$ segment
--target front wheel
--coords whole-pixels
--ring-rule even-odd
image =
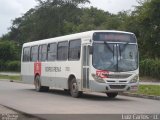
[[[109,98],[114,98],[118,95],[117,91],[116,93],[106,93]]]
[[[73,79],[70,81],[69,89],[70,87],[70,92],[71,96],[76,98],[82,95],[82,92],[80,91],[78,91],[78,85],[75,78],[71,78]]]

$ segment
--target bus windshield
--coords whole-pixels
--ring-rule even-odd
[[[108,43],[102,42],[104,43],[94,43],[93,46],[93,66],[97,69],[101,70],[105,70],[115,72],[119,72],[132,71],[137,69],[138,65],[138,54],[137,45],[135,44],[130,44],[112,43]]]

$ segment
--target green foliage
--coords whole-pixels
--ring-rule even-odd
[[[11,39],[20,43],[21,46],[24,42],[26,42],[33,41],[47,38],[54,37],[66,34],[70,34],[75,32],[73,28],[74,28],[74,26],[78,25],[82,10],[78,7],[79,4],[83,4],[89,2],[88,0],[48,0],[46,1],[38,0],[39,4],[40,5],[36,7],[31,9],[21,17],[15,19],[10,29],[12,30],[5,36],[2,37],[8,37],[8,39]]]
[[[0,44],[0,56],[1,56],[0,60],[6,61],[9,60],[13,60],[17,59],[19,54],[18,53],[18,48],[15,42],[9,41],[2,41],[1,39]]]
[[[20,81],[22,79],[20,78],[22,77],[18,76],[13,75],[15,76],[11,75],[0,75],[0,79],[7,79],[12,80],[16,80]]]
[[[2,60],[0,60],[0,71],[2,71],[6,70],[6,63]]]
[[[136,92],[137,94],[148,95],[160,96],[160,85],[140,85],[138,91]]]
[[[8,61],[7,63],[7,67],[6,65],[8,71],[20,71],[20,61]]]
[[[21,49],[19,45],[20,44],[15,43],[17,42],[12,41],[0,40],[0,57],[1,55],[0,60],[0,71],[20,71],[20,53]]]
[[[15,71],[13,72],[17,71],[15,72],[20,72],[20,61],[4,61],[0,60],[0,71]]]
[[[141,4],[142,5],[137,7],[136,11],[133,12],[133,15],[135,20],[135,24],[137,24],[136,28],[138,31],[139,36],[139,40],[141,56],[145,57],[154,58],[160,58],[160,40],[159,42],[160,34],[160,1],[158,0],[145,0],[146,1],[141,3]]]
[[[144,59],[146,60],[142,60],[140,63],[140,75],[143,76],[151,76],[151,77],[160,79],[160,60],[159,59],[153,60],[155,59]]]
[[[31,9],[21,17],[14,19],[11,27],[11,31],[7,34],[2,37],[6,39],[11,39],[17,42],[21,45],[25,42],[33,41],[53,37],[84,31],[98,29],[117,29],[121,22],[120,21],[117,15],[113,15],[107,12],[98,9],[93,7],[89,8],[79,8],[78,6],[79,4],[83,4],[90,1],[86,0],[67,0],[69,1],[61,0],[50,0],[44,1],[38,0],[40,5],[36,7]]]

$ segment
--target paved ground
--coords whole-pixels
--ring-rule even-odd
[[[34,88],[32,85],[27,85],[15,83],[6,83],[6,81],[1,82],[3,83],[0,82],[0,104],[3,103],[5,105],[21,111],[26,113],[33,114],[39,117],[51,120],[55,117],[55,120],[70,120],[74,119],[79,118],[82,120],[93,119],[91,120],[108,119],[117,120],[122,119],[122,113],[138,113],[142,114],[147,113],[160,113],[157,109],[160,103],[155,103],[152,107],[152,103],[155,101],[153,100],[149,101],[145,99],[145,100],[141,98],[133,98],[129,97],[119,96],[114,100],[111,100],[107,98],[104,94],[96,94],[98,93],[90,94],[85,94],[82,98],[76,99],[72,98],[64,92],[59,90],[50,90],[50,92],[46,93],[35,93]],[[17,115],[18,113],[18,117],[22,120],[39,120],[39,119],[32,116],[25,115],[0,105],[0,120],[1,120],[2,114],[13,114]],[[160,85],[160,82],[140,82],[140,84],[149,85]],[[0,75],[20,75],[20,73],[4,72],[0,72]],[[34,103],[29,105],[28,105],[27,101],[32,98],[27,97],[24,101],[23,96],[25,99],[25,95],[33,97],[33,100],[29,100]],[[11,93],[7,94],[8,97],[1,99],[2,97],[6,97],[1,95],[1,91],[4,95],[7,91]],[[16,101],[14,98],[18,95],[18,99],[22,99],[22,101]],[[30,109],[34,108],[33,110],[29,110],[28,106],[32,106],[31,107]],[[55,103],[54,105],[51,101],[51,99],[56,102]],[[158,114],[158,119],[156,120],[160,120],[160,114]],[[35,94],[39,96],[37,97],[33,96],[33,94]],[[118,115],[107,115],[109,114],[120,114]],[[48,100],[44,100],[43,96],[44,94],[44,97]],[[67,100],[65,101],[61,100],[62,98]],[[50,104],[45,102],[50,101]],[[83,104],[81,102],[87,102]],[[12,104],[16,103],[16,106]],[[152,117],[152,115],[150,119],[154,119]],[[67,102],[69,105],[66,106]],[[37,103],[35,102],[36,100],[37,98]],[[91,102],[88,104],[89,100]],[[8,102],[12,102],[10,103],[8,105]],[[64,115],[59,115],[59,114],[63,114]],[[20,93],[19,95],[16,93]],[[141,103],[140,107],[139,103]],[[106,106],[106,108],[103,107]],[[11,100],[14,99],[13,101]],[[5,100],[7,101],[2,101]],[[106,102],[108,103],[103,103]],[[64,103],[64,108],[63,106]],[[129,105],[132,104],[131,106]],[[36,107],[39,106],[41,107]],[[149,110],[144,110],[147,109]],[[92,114],[94,113],[95,115]],[[102,114],[104,115],[99,115]]]
[[[15,111],[5,107],[1,105],[0,106],[0,114],[17,114],[17,112],[15,112]]]
[[[130,97],[122,96],[118,96],[116,99],[112,100],[108,98],[107,98],[105,94],[98,93],[90,94],[85,94],[80,98],[73,98],[70,96],[65,92],[61,90],[50,90],[49,92],[45,93],[41,93],[35,92],[34,87],[33,85],[30,85],[18,83],[4,81],[0,81],[0,104],[7,106],[26,113],[33,114],[37,114],[37,115],[45,118],[45,115],[39,115],[42,114],[129,114],[137,113],[140,114],[144,114],[148,113],[149,114],[153,113],[155,114],[160,113],[159,111],[160,105],[160,101],[156,100],[151,100],[147,99]],[[64,118],[66,117],[65,115]]]
[[[1,105],[0,106],[0,120],[42,120],[33,116],[27,115],[14,110],[10,108],[5,107]]]

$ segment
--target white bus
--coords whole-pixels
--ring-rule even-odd
[[[53,38],[36,41],[23,44],[21,62],[21,76],[24,83],[34,84],[36,91],[48,91],[50,87],[63,89],[70,91],[71,96],[75,97],[79,97],[83,92],[102,92],[106,93],[108,97],[113,98],[117,96],[119,92],[131,91],[135,91],[138,89],[139,79],[139,70],[138,47],[136,38],[134,34],[129,32],[109,30],[96,30],[94,31],[90,31],[74,34]]]

